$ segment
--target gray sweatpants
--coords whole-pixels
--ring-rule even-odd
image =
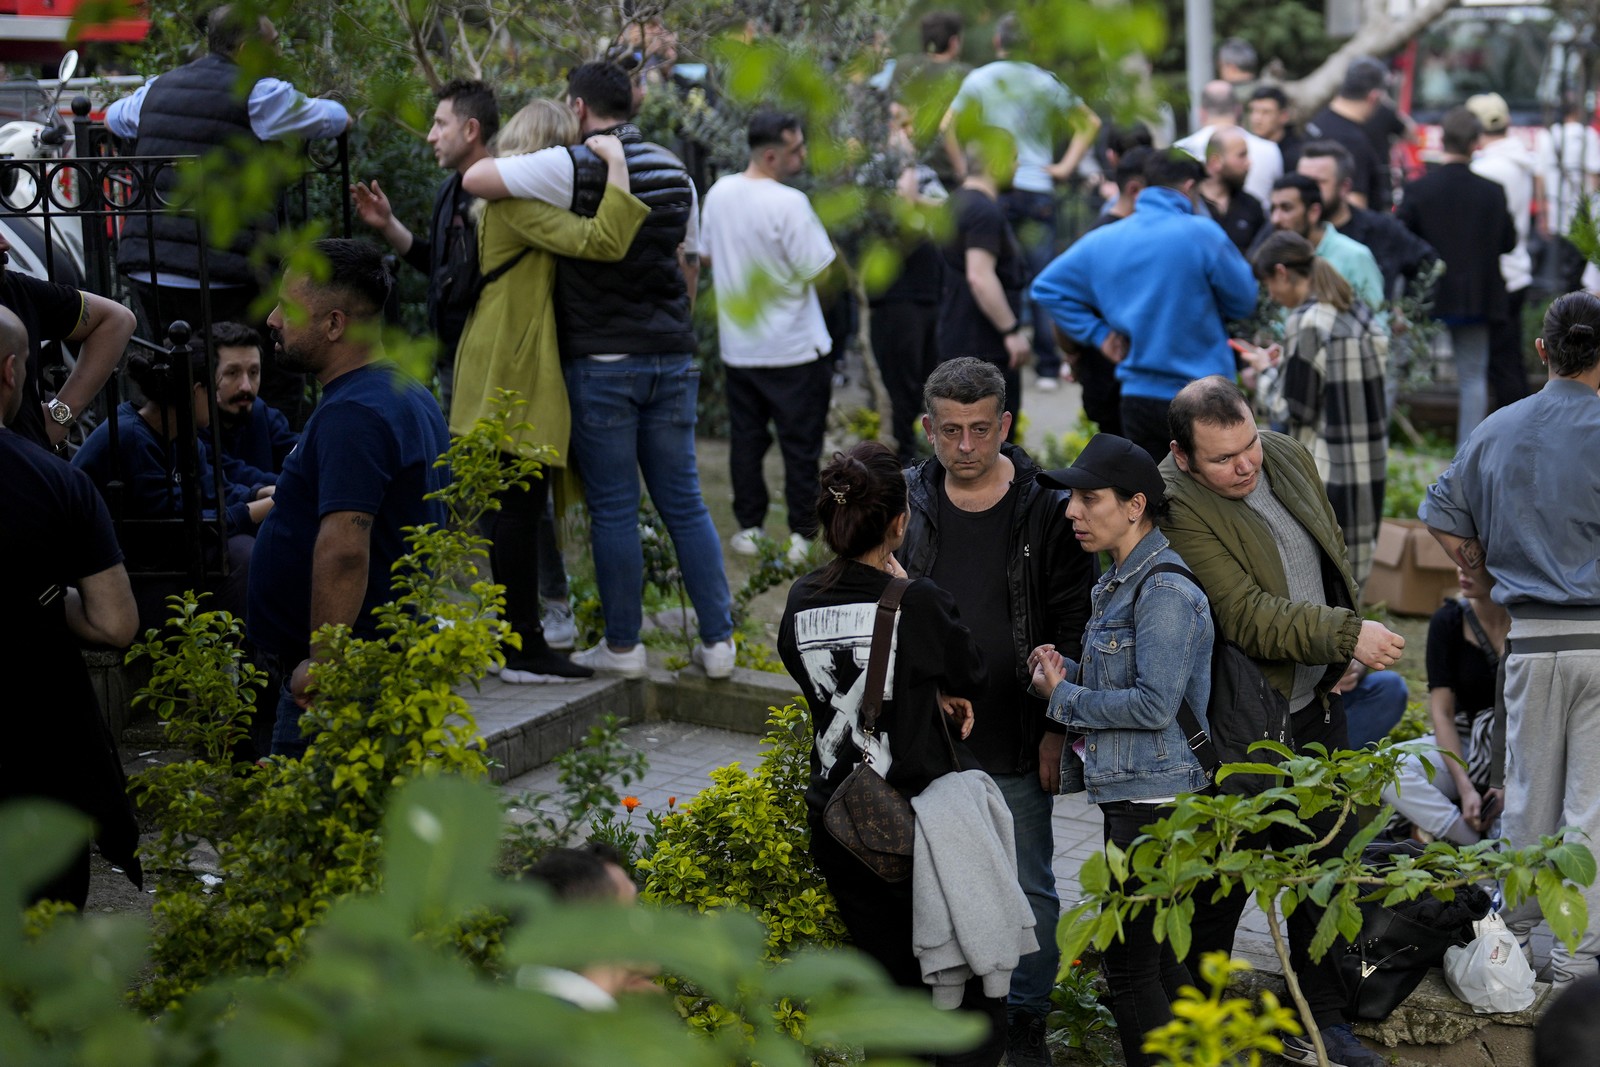
[[[1505,698],[1507,718],[1504,833],[1511,848],[1524,848],[1570,824],[1589,835],[1578,840],[1592,849],[1600,848],[1600,623],[1590,621],[1514,620],[1509,633],[1513,652],[1506,662]],[[1595,974],[1600,953],[1600,883],[1583,890],[1589,913],[1589,924],[1575,954],[1559,941],[1553,947],[1549,978],[1557,982]],[[1575,636],[1593,634],[1595,648],[1555,652],[1516,652],[1518,640]],[[1532,900],[1506,916],[1509,927],[1522,939],[1538,921],[1539,910]]]

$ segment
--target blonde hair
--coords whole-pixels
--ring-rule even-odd
[[[546,99],[536,99],[527,104],[506,121],[491,143],[492,154],[500,157],[532,152],[554,146],[575,144],[579,138],[579,126],[576,114],[564,103]]]

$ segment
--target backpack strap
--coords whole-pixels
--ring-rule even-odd
[[[506,274],[534,249],[526,245],[514,255],[487,273],[480,276],[474,293],[474,297],[480,296],[488,286]]]
[[[1186,698],[1181,699],[1177,720],[1186,737],[1189,747],[1207,773],[1213,773],[1221,761],[1210,738]],[[1135,605],[1147,580],[1158,574],[1169,573],[1185,577],[1203,592],[1203,588],[1194,574],[1183,566],[1171,563],[1160,563],[1151,567],[1141,576],[1135,590]],[[1214,637],[1214,653],[1221,646],[1222,636],[1214,613],[1210,613],[1212,618]]]

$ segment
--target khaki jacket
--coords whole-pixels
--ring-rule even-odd
[[[1327,604],[1290,601],[1288,584],[1277,545],[1266,522],[1243,500],[1231,500],[1216,494],[1179,469],[1171,454],[1160,464],[1172,512],[1161,526],[1169,541],[1201,583],[1224,635],[1258,663],[1268,681],[1287,697],[1292,691],[1295,664],[1327,664],[1330,668],[1317,687],[1316,703],[1325,708],[1328,692],[1350,663],[1363,619],[1354,609],[1359,594],[1348,565],[1343,537],[1309,451],[1289,437],[1268,431],[1261,431],[1265,468],[1275,496],[1304,524],[1321,549]]]

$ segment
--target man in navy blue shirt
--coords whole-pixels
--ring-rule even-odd
[[[320,654],[310,636],[327,623],[347,625],[361,638],[375,635],[373,609],[391,599],[391,566],[406,550],[404,527],[445,522],[442,505],[423,498],[441,487],[447,475],[433,465],[449,444],[445,423],[431,394],[383,358],[377,324],[392,283],[378,247],[354,240],[328,238],[315,246],[332,266],[326,282],[290,270],[284,277],[280,303],[268,319],[278,359],[287,367],[314,376],[322,386],[322,398],[279,478],[274,508],[258,534],[250,582],[248,628],[251,639],[285,678],[272,745],[273,755],[301,756],[309,742],[300,735],[300,713],[310,702],[308,669]]]
[[[275,485],[285,461],[300,440],[284,415],[259,398],[261,375],[260,337],[253,328],[234,322],[219,322],[212,326],[210,341],[215,357],[216,379],[216,401],[224,466],[231,482],[248,486]]]

